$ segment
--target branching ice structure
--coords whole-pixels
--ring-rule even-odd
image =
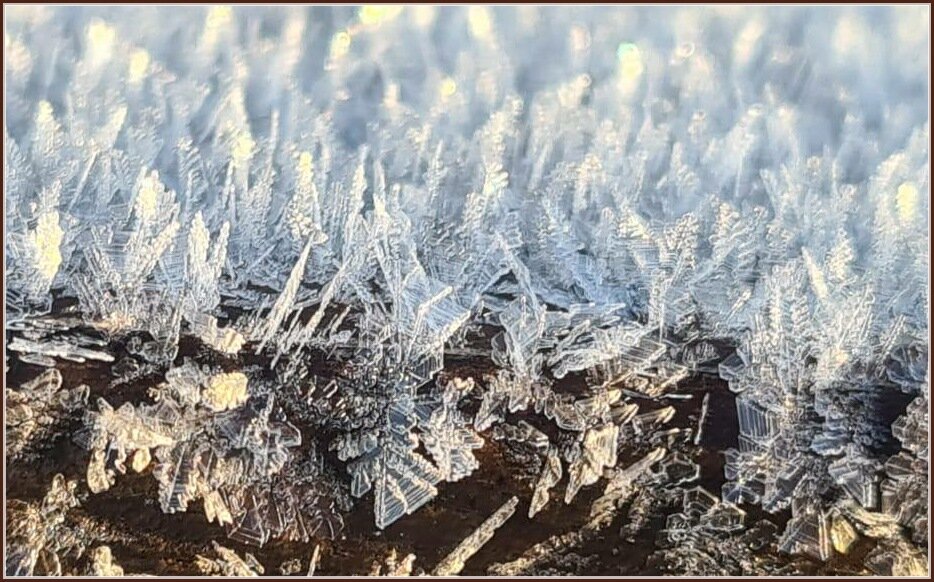
[[[8,575],[17,576],[49,575],[53,576],[62,575],[62,558],[67,554],[75,554],[79,556],[84,552],[86,541],[64,524],[67,511],[79,504],[75,491],[78,484],[74,481],[68,481],[60,474],[55,476],[47,493],[39,503],[27,504],[12,504],[9,531],[11,552],[6,556],[5,571]]]
[[[740,440],[727,456],[721,497],[669,524],[669,543],[697,542],[712,511],[745,503],[792,514],[778,541],[781,549],[822,559],[847,552],[856,534],[881,540],[869,567],[881,573],[917,571],[927,527],[929,369],[929,157],[927,8],[754,8],[306,7],[17,8],[6,13],[4,163],[7,347],[22,362],[50,370],[7,393],[8,441],[19,456],[56,417],[74,414],[87,400],[86,389],[61,390],[61,362],[114,362],[116,341],[132,355],[114,364],[118,384],[156,373],[166,378],[150,385],[155,400],[88,411],[89,489],[104,490],[123,472],[155,464],[163,510],[181,512],[192,498],[241,541],[262,544],[272,536],[306,540],[321,522],[340,527],[322,486],[320,461],[305,440],[325,438],[349,473],[352,495],[374,494],[376,526],[383,528],[432,500],[440,483],[469,477],[487,436],[529,443],[542,463],[527,514],[541,512],[566,474],[565,500],[612,473],[602,524],[636,477],[616,467],[627,436],[651,434],[675,415],[674,407],[638,408],[671,396],[688,374],[716,369],[735,394]],[[188,335],[224,361],[262,360],[270,375],[185,362],[179,344]],[[479,354],[491,363],[474,379],[440,379],[447,354]],[[254,573],[256,566],[221,546],[204,571]],[[674,456],[661,473],[690,482],[694,462]],[[893,426],[887,406],[900,398],[913,402]],[[32,572],[35,556],[17,561],[16,573]],[[708,398],[694,444],[701,447]]]

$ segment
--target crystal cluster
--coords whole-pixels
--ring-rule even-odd
[[[490,442],[523,456],[531,470],[527,497],[500,511],[438,571],[454,572],[515,510],[532,518],[596,489],[589,521],[577,532],[548,540],[491,572],[527,573],[547,554],[593,540],[629,502],[632,532],[654,511],[667,513],[658,555],[688,572],[754,573],[748,546],[829,562],[869,539],[868,569],[883,575],[926,571],[929,453],[929,229],[928,8],[360,7],[17,7],[6,11],[4,149],[6,358],[29,371],[28,380],[7,388],[7,455],[14,460],[35,455],[44,439],[72,428],[86,455],[82,489],[102,495],[132,471],[155,478],[162,512],[185,512],[193,502],[236,541],[261,546],[273,539],[304,542],[337,534],[354,499],[372,497],[373,523],[385,529],[435,500],[444,484],[472,479]],[[72,503],[58,477],[44,502],[28,506],[11,536],[7,573],[59,572],[57,556],[71,548],[56,528]],[[702,375],[719,375],[735,398],[737,441],[724,448],[724,481],[699,486],[701,449],[724,428],[687,384]],[[215,543],[213,557],[197,557],[202,573],[259,575],[260,562]],[[67,378],[77,365],[108,372],[109,386],[74,384]],[[122,572],[105,545],[91,557],[93,573]],[[415,558],[391,555],[385,571],[411,574]],[[751,509],[786,519],[746,520]],[[468,372],[447,369],[465,358],[475,364]],[[680,411],[698,402],[690,427]]]

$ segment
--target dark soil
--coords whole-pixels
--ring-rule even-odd
[[[261,548],[247,546],[228,539],[222,527],[206,522],[199,502],[191,504],[185,513],[163,514],[157,500],[157,483],[150,473],[119,475],[113,489],[95,496],[87,493],[85,481],[87,453],[70,437],[81,428],[81,418],[73,418],[56,428],[59,436],[49,442],[43,453],[26,463],[7,464],[7,500],[37,501],[41,499],[56,472],[78,481],[84,502],[68,516],[76,526],[88,529],[111,547],[115,559],[129,574],[196,575],[195,555],[214,556],[212,541],[256,557],[269,575],[279,575],[282,562],[299,557],[303,576],[315,546],[321,544],[320,576],[367,574],[394,549],[401,555],[416,554],[415,571],[428,571],[510,497],[517,496],[520,501],[516,514],[497,532],[493,539],[467,562],[463,575],[485,575],[492,564],[514,560],[530,547],[555,535],[576,531],[586,522],[591,504],[603,490],[603,481],[583,489],[570,505],[562,499],[568,476],[554,489],[551,502],[531,521],[527,514],[537,468],[517,467],[507,444],[484,435],[485,445],[475,452],[481,467],[462,481],[439,484],[436,499],[380,532],[373,523],[372,494],[362,497],[344,517],[346,526],[336,539],[317,539],[307,543],[273,541]],[[692,399],[639,400],[640,413],[671,404],[677,413],[667,427],[695,430],[703,395],[711,394],[709,410],[700,447],[691,447],[692,455],[701,467],[699,485],[717,495],[724,481],[722,451],[736,446],[738,434],[734,397],[722,380],[701,375],[681,385],[676,392],[693,395]],[[614,523],[575,552],[582,556],[571,575],[645,575],[660,574],[647,561],[665,521],[665,514],[653,515],[632,541],[625,541],[618,533],[626,521],[625,506]],[[80,364],[59,362],[66,389],[83,384],[90,386],[92,408],[97,397],[105,397],[112,405],[148,400],[147,389],[164,379],[157,373],[111,388],[110,364],[95,362]],[[462,356],[448,358],[444,374],[478,379],[494,371],[490,362]],[[13,388],[36,376],[42,369],[11,357],[6,380]],[[211,363],[225,368],[262,363],[258,356],[247,354],[226,362],[222,357]],[[747,525],[765,517],[781,527],[789,516],[768,514],[748,506]],[[631,463],[649,450],[645,444],[620,451],[620,465]],[[204,353],[197,341],[184,339],[177,359]],[[580,377],[556,385],[556,392],[579,393],[584,385]],[[846,561],[856,565],[871,546],[860,542]],[[317,435],[316,450],[327,451],[326,435]],[[302,428],[304,438],[316,439],[315,431]],[[542,420],[528,415],[528,420],[542,426]],[[336,466],[335,471],[344,476],[344,466]],[[322,369],[329,364],[323,361],[315,365]],[[329,463],[341,464],[326,456]]]

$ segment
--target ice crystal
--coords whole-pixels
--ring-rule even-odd
[[[458,574],[463,568],[465,561],[474,554],[493,537],[497,529],[503,525],[515,512],[519,498],[513,497],[501,507],[466,538],[434,568],[433,576],[450,576]]]
[[[125,473],[128,459],[130,467],[139,472],[154,461],[153,475],[159,483],[159,502],[164,512],[187,511],[190,502],[201,499],[206,519],[227,527],[232,539],[261,546],[273,537],[307,541],[315,533],[334,536],[342,521],[327,505],[317,506],[318,498],[327,495],[314,480],[316,468],[292,461],[293,449],[302,443],[298,428],[284,420],[273,395],[247,391],[248,378],[242,373],[213,373],[189,362],[167,373],[167,382],[152,389],[156,403],[126,404],[115,410],[103,399],[99,401],[99,411],[89,417],[91,455],[87,470],[88,487],[94,493],[112,487],[118,473]]]
[[[12,503],[9,534],[11,551],[6,555],[5,572],[12,576],[31,576],[36,575],[59,576],[63,574],[62,559],[67,553],[79,556],[84,552],[86,540],[79,533],[72,530],[65,524],[66,512],[80,504],[76,496],[77,481],[68,481],[60,474],[55,476],[48,491],[39,503]]]
[[[28,454],[36,454],[31,449],[44,440],[50,433],[54,434],[56,422],[61,418],[81,409],[88,401],[88,387],[83,385],[70,389],[62,389],[62,376],[59,370],[52,368],[17,389],[11,388],[6,389],[7,418],[6,423],[6,454],[13,458]]]
[[[703,449],[720,427],[709,391],[691,428],[681,422],[694,375],[718,373],[735,396],[738,439],[725,447],[724,485],[715,494],[696,487],[666,528],[666,551],[688,570],[696,548],[698,572],[744,571],[738,558],[719,568],[714,546],[774,536],[778,550],[823,560],[848,552],[856,535],[880,540],[865,562],[876,573],[917,572],[927,527],[930,188],[927,47],[927,8],[695,8],[361,7],[162,7],[22,7],[7,17],[4,147],[6,354],[15,364],[48,369],[7,389],[10,456],[26,455],[60,423],[86,412],[87,488],[107,491],[126,470],[153,471],[164,512],[185,511],[194,500],[236,540],[261,545],[274,537],[303,541],[341,526],[331,474],[340,472],[352,497],[373,494],[375,525],[383,529],[432,501],[441,483],[471,478],[491,441],[523,446],[529,461],[529,517],[543,510],[566,473],[565,502],[605,481],[588,525],[569,547],[604,527],[643,479],[694,487],[699,461],[681,447]],[[150,389],[150,401],[95,390],[97,406],[84,411],[89,389],[62,382],[72,364],[107,366],[114,392],[138,385]],[[740,534],[746,503],[791,517],[775,536]],[[33,573],[39,551],[53,573],[56,548],[30,533],[11,572]],[[218,545],[217,557],[200,560],[205,573],[257,573],[257,564]],[[493,571],[530,572],[548,543]],[[482,358],[483,366],[448,372],[452,358]],[[100,548],[93,559],[102,573],[117,568]],[[393,559],[388,571],[410,573],[412,561]],[[624,447],[642,461],[621,470]],[[337,460],[316,453],[315,446],[332,448]]]
[[[217,558],[208,558],[201,556],[197,556],[197,567],[203,575],[210,575],[248,577],[260,576],[264,571],[262,565],[248,552],[242,559],[236,552],[213,541],[213,548],[217,554]]]

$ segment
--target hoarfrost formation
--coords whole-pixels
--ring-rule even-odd
[[[327,573],[673,574],[926,573],[928,568],[929,381],[929,8],[291,7],[18,7],[6,8],[4,154],[8,512],[5,572],[12,575],[174,573],[236,575]],[[489,502],[455,528],[460,540],[380,545],[379,562],[340,563],[342,539],[365,539],[458,510],[459,492],[494,484]],[[182,545],[161,529],[116,528],[106,514],[131,492],[158,515],[201,514],[211,525]],[[147,565],[126,549],[150,543],[174,557]],[[541,535],[522,538],[523,525],[541,522]]]

